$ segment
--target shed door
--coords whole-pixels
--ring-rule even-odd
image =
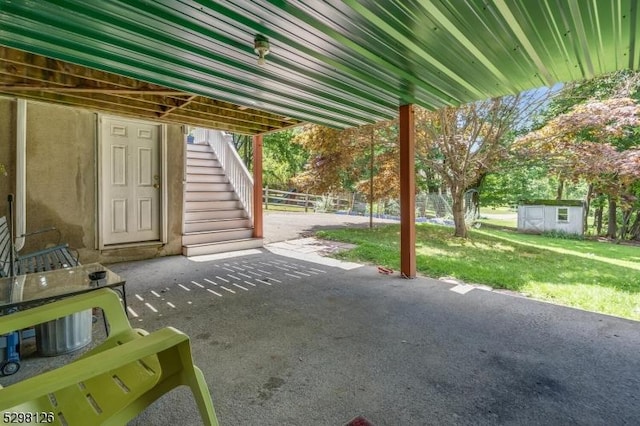
[[[160,126],[141,122],[108,118],[101,118],[101,207],[102,239],[103,245],[156,241],[160,239],[160,185],[161,181],[159,173],[160,139]]]
[[[545,218],[543,206],[524,206],[524,229],[532,231],[543,232],[544,230],[544,218]]]

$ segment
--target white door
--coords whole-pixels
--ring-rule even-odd
[[[160,185],[162,181],[159,173],[160,151],[160,125],[127,120],[102,117],[101,122],[101,174],[100,178],[101,192],[101,236],[102,246],[116,244],[156,241],[160,239]]]

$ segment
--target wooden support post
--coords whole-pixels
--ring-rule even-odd
[[[255,135],[253,138],[253,179],[254,183],[253,192],[253,219],[254,223],[253,236],[255,238],[263,238],[263,199],[262,168],[263,164],[262,155],[263,142],[262,135]]]
[[[400,151],[400,212],[401,216],[400,249],[401,264],[400,271],[403,277],[408,278],[414,278],[416,275],[416,260],[415,245],[416,241],[415,218],[415,138],[414,115],[413,105],[404,105],[399,107],[399,129]]]

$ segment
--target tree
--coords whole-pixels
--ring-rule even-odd
[[[263,181],[265,185],[271,188],[284,190],[288,190],[295,185],[293,181],[294,176],[302,171],[307,161],[309,154],[305,148],[299,144],[292,142],[300,131],[296,129],[289,129],[268,134],[263,137]]]
[[[296,129],[287,129],[281,131],[268,134],[263,136],[263,181],[264,185],[277,189],[289,189],[292,185],[292,178],[303,169],[308,157],[308,152],[300,145],[293,143],[295,136],[300,132]],[[253,138],[248,135],[232,134],[232,142],[236,150],[245,164],[248,170],[252,170],[253,150]]]
[[[640,101],[640,72],[629,70],[623,70],[595,78],[568,84],[555,96],[546,112],[539,121],[539,127],[542,127],[555,117],[569,112],[578,105],[600,100],[600,101],[612,99],[630,98],[636,102]],[[599,235],[602,224],[603,208],[608,205],[609,209],[608,219],[608,235],[613,236],[615,232],[617,213],[616,199],[605,196],[594,189],[594,185],[589,185],[587,201],[587,215],[589,208],[589,204],[593,199],[595,210],[595,226]],[[638,131],[635,130],[621,137],[617,136],[607,138],[607,142],[613,145],[618,152],[631,149],[638,144]],[[640,196],[639,192],[635,191],[636,197]]]
[[[634,136],[640,123],[640,107],[632,98],[614,98],[601,101],[594,100],[573,106],[570,110],[551,119],[542,127],[519,138],[514,147],[520,154],[530,158],[545,159],[562,178],[576,181],[583,179],[590,183],[593,195],[600,193],[608,195],[609,215],[607,235],[611,238],[616,238],[616,214],[618,204],[622,204],[627,218],[623,223],[626,233],[626,224],[634,210],[629,207],[635,203],[634,187],[640,178],[638,167],[638,149],[633,147],[635,140]]]
[[[296,176],[295,181],[305,191],[320,193],[331,193],[346,190],[357,190],[365,194],[369,202],[398,196],[399,190],[399,176],[397,130],[397,121],[391,120],[344,130],[338,130],[315,125],[307,125],[294,140],[309,151],[309,160],[304,171]],[[373,177],[373,186],[370,185]]]
[[[473,103],[459,107],[446,107],[434,112],[418,108],[416,112],[416,136],[417,152],[419,160],[437,173],[451,193],[453,202],[452,208],[455,227],[455,236],[466,238],[467,232],[464,214],[464,194],[469,189],[479,186],[486,175],[495,170],[499,162],[507,157],[507,144],[512,139],[515,131],[529,122],[533,113],[549,96],[545,93],[528,92],[515,96],[509,96]]]
[[[295,137],[294,142],[304,147],[309,153],[309,159],[304,171],[294,178],[295,184],[306,192],[314,192],[322,194],[340,191],[344,186],[345,174],[348,174],[352,163],[354,150],[347,132],[322,126],[310,124],[304,127],[301,133]]]
[[[557,187],[557,180],[555,176],[549,174],[549,168],[541,162],[524,164],[512,158],[507,158],[500,166],[499,170],[488,174],[483,181],[479,189],[482,195],[482,205],[487,206],[494,206],[515,205],[521,200],[544,199],[550,198]]]
[[[252,170],[253,150],[253,139],[251,136],[242,134],[232,134],[232,142],[236,150],[240,156],[248,170]]]

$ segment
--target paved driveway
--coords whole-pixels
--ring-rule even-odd
[[[134,325],[153,330],[170,324],[192,336],[195,363],[203,369],[222,425],[340,425],[361,414],[377,425],[577,424],[586,425],[640,425],[640,330],[639,323],[481,290],[458,293],[453,285],[429,279],[403,280],[395,276],[382,276],[372,266],[348,270],[292,259],[266,252],[228,259],[197,262],[180,257],[113,265],[126,278]],[[163,398],[133,424],[144,425],[199,424],[188,391],[177,391]]]
[[[311,235],[313,232],[324,229],[332,229],[348,227],[369,227],[369,216],[352,216],[324,213],[305,213],[293,212],[271,211],[266,210],[264,216],[264,237],[265,243],[269,243],[295,239],[302,237]],[[374,218],[374,225],[378,225],[390,223],[400,223],[397,221]]]

